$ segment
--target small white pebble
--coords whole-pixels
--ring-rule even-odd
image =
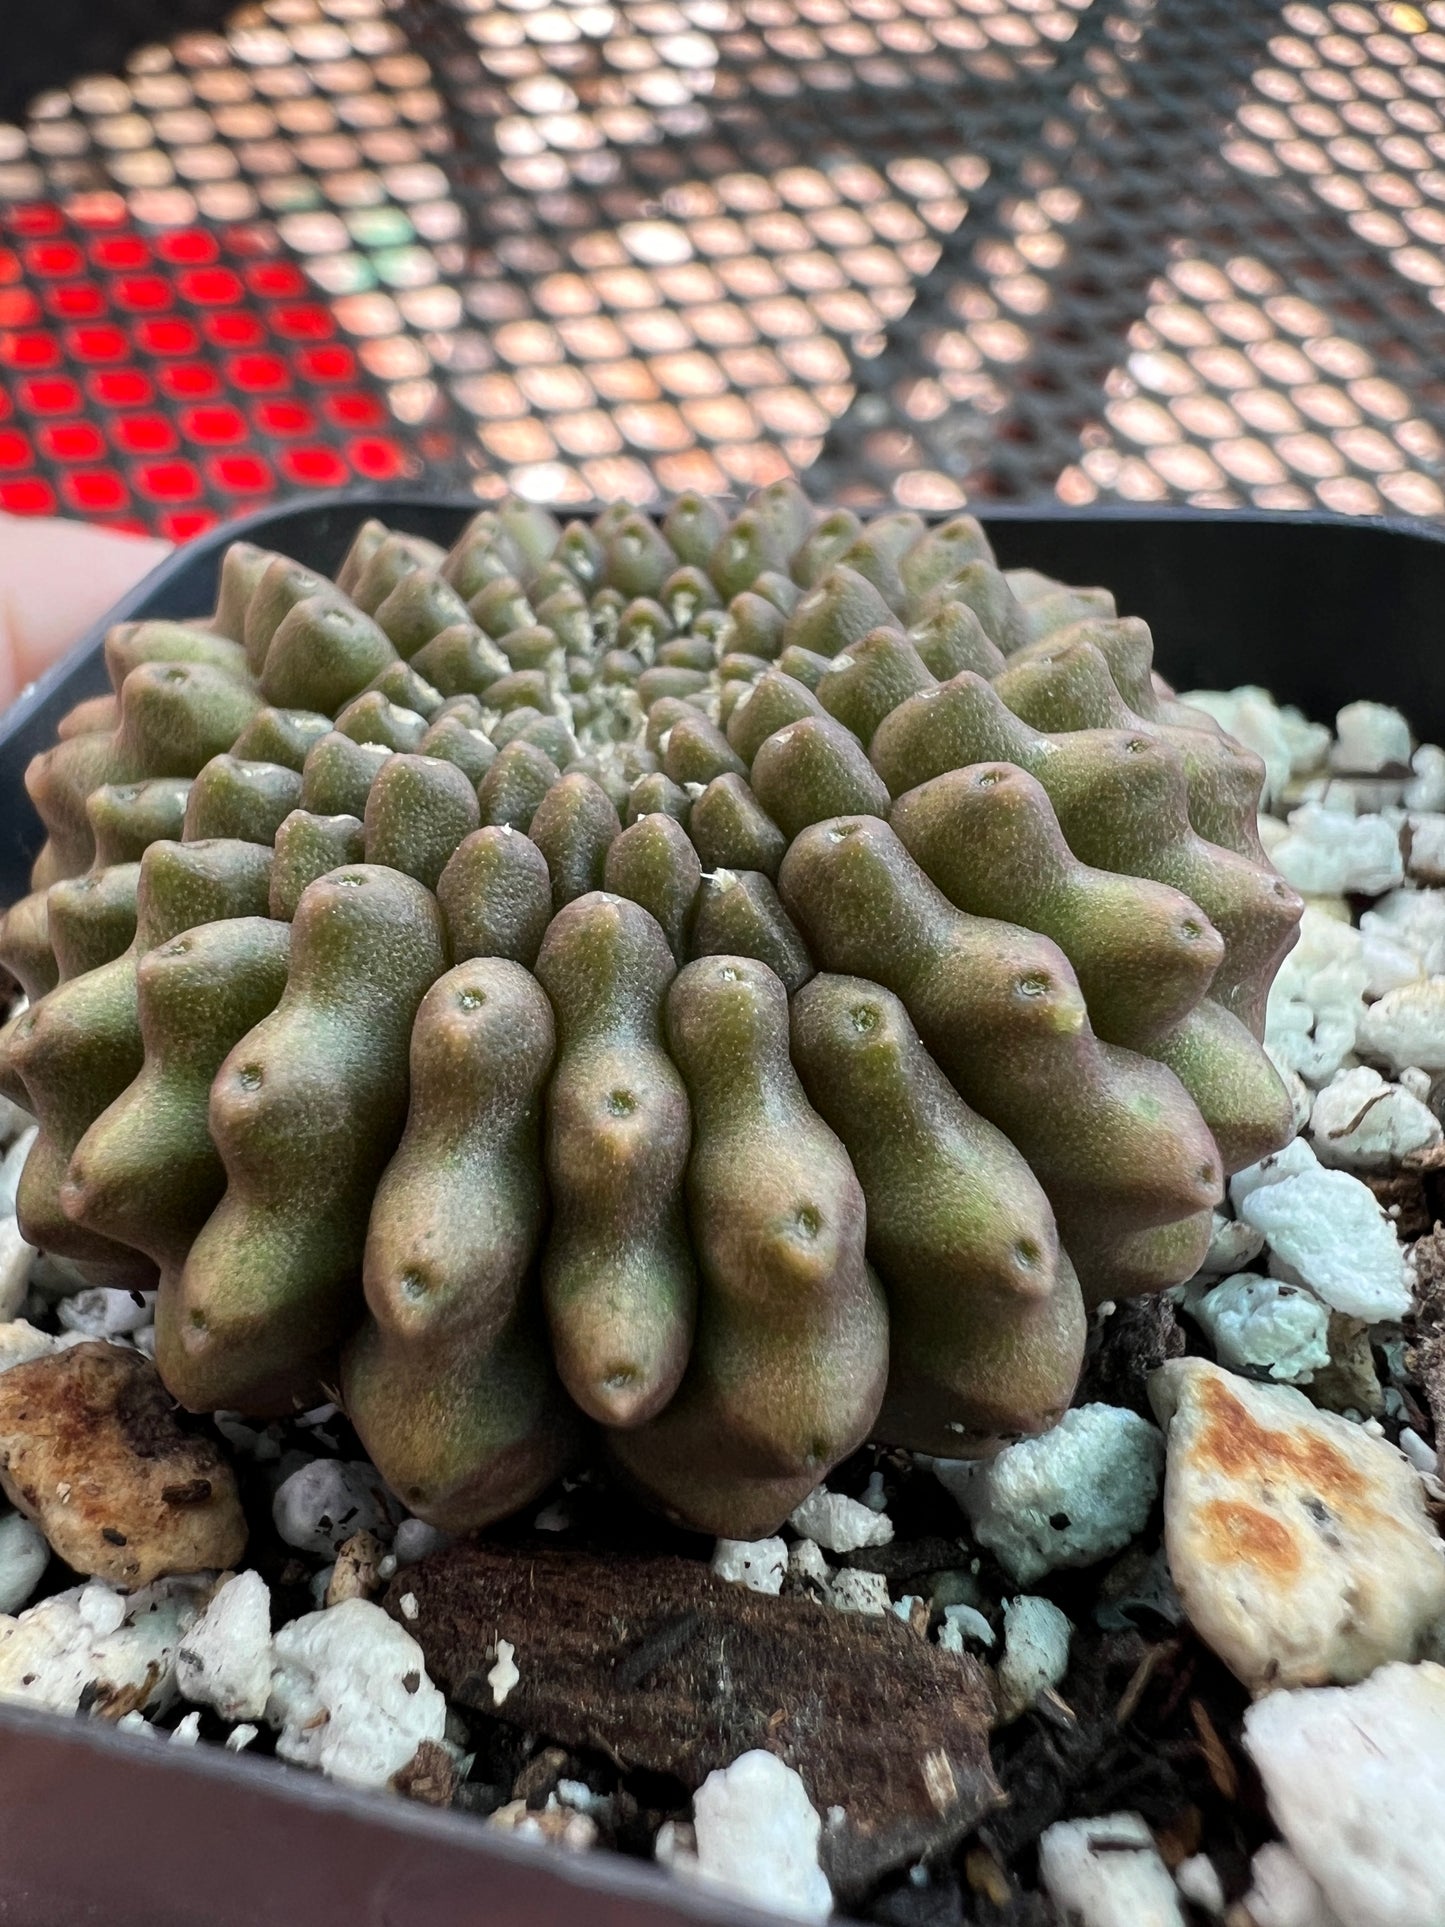
[[[1332,1309],[1372,1323],[1402,1318],[1412,1306],[1405,1258],[1395,1230],[1366,1184],[1342,1170],[1310,1169],[1252,1191],[1240,1204],[1241,1215],[1263,1232],[1272,1255],[1271,1271],[1289,1281],[1306,1285]]]
[[[266,1718],[279,1732],[276,1749],[281,1759],[320,1770],[345,1783],[382,1788],[413,1759],[422,1741],[442,1742],[445,1735],[447,1703],[427,1675],[422,1650],[408,1633],[373,1602],[354,1598],[283,1625],[273,1639],[276,1664]]]
[[[1410,809],[1426,811],[1445,811],[1445,750],[1434,744],[1421,744],[1411,759],[1413,778],[1406,786],[1403,798],[1405,806]]]
[[[893,1537],[892,1523],[885,1515],[857,1500],[819,1487],[792,1512],[789,1523],[801,1536],[812,1539],[826,1551],[841,1554],[890,1543]]]
[[[393,1543],[394,1571],[397,1566],[413,1564],[441,1549],[450,1542],[450,1535],[418,1518],[406,1518],[398,1525]]]
[[[152,1291],[133,1291],[114,1288],[97,1287],[60,1300],[55,1310],[61,1327],[94,1338],[109,1338],[130,1335],[153,1323],[156,1293]]]
[[[9,1320],[16,1317],[24,1305],[28,1292],[32,1266],[37,1255],[36,1249],[25,1240],[14,1217],[2,1217],[0,1221],[0,1320]]]
[[[1303,894],[1313,897],[1332,897],[1352,893],[1379,897],[1403,881],[1404,867],[1398,838],[1391,824],[1378,815],[1353,816],[1309,802],[1290,812],[1288,834],[1278,842],[1271,856],[1277,870]]]
[[[944,1607],[942,1622],[939,1629],[938,1643],[944,1650],[959,1653],[971,1642],[988,1652],[996,1645],[996,1635],[988,1619],[976,1608],[966,1604],[956,1604]]]
[[[717,1540],[710,1568],[722,1578],[742,1585],[756,1592],[769,1595],[780,1595],[788,1567],[788,1546],[779,1536],[755,1541]]]
[[[234,1727],[227,1737],[225,1743],[226,1750],[237,1752],[243,1751],[252,1744],[259,1734],[259,1727],[251,1723],[243,1723]]]
[[[1263,1236],[1253,1227],[1216,1210],[1212,1213],[1210,1242],[1197,1276],[1201,1278],[1217,1278],[1241,1271],[1263,1250]]]
[[[33,1522],[17,1511],[0,1517],[0,1615],[13,1615],[27,1604],[44,1574],[50,1558],[50,1549],[39,1529]]]
[[[876,1468],[870,1473],[861,1502],[877,1512],[885,1511],[888,1503],[888,1495],[882,1472]]]
[[[693,1797],[698,1878],[768,1911],[795,1918],[823,1920],[832,1912],[832,1893],[817,1856],[822,1824],[798,1773],[771,1754],[758,1749],[744,1754],[726,1768],[712,1771]]]
[[[559,1503],[555,1503],[544,1508],[535,1516],[534,1527],[538,1530],[555,1533],[568,1531],[572,1524],[572,1517],[568,1507]]]
[[[1397,1082],[1414,1097],[1423,1103],[1428,1100],[1434,1085],[1434,1080],[1430,1073],[1417,1066],[1406,1066],[1397,1073]]]
[[[260,1573],[249,1569],[224,1582],[184,1638],[177,1659],[177,1683],[182,1696],[193,1703],[212,1707],[226,1720],[261,1718],[266,1708],[273,1666],[269,1590]]]
[[[398,1560],[394,1552],[388,1552],[378,1561],[377,1568],[378,1579],[387,1580],[393,1577],[398,1569]]]
[[[171,1743],[186,1746],[192,1746],[198,1743],[200,1736],[200,1712],[193,1711],[184,1716],[169,1735]]]
[[[496,1649],[496,1660],[486,1676],[491,1691],[494,1708],[502,1706],[512,1691],[520,1682],[520,1672],[515,1663],[515,1646],[505,1639],[498,1639]]]
[[[830,1589],[830,1603],[838,1610],[857,1613],[881,1615],[888,1611],[891,1602],[885,1575],[847,1567],[835,1574]]]
[[[1445,1070],[1445,975],[1436,974],[1390,990],[1367,1009],[1358,1027],[1358,1042],[1361,1053],[1384,1061],[1392,1070],[1409,1065],[1433,1072]]]
[[[1032,1707],[1044,1693],[1058,1687],[1067,1673],[1073,1625],[1054,1603],[1040,1596],[1024,1595],[1004,1602],[1004,1651],[997,1668],[1000,1719],[1007,1723]]]
[[[401,1596],[399,1603],[399,1608],[403,1617],[409,1622],[413,1622],[419,1617],[419,1606],[415,1594],[408,1592]]]
[[[1097,1403],[1070,1409],[1049,1433],[1008,1446],[990,1462],[934,1460],[934,1472],[970,1519],[977,1542],[993,1551],[1017,1583],[1027,1586],[1057,1567],[1086,1566],[1123,1548],[1142,1529],[1158,1495],[1164,1455],[1163,1435],[1131,1410]]]
[[[796,1580],[811,1583],[825,1590],[831,1585],[832,1571],[820,1547],[812,1540],[804,1539],[793,1546],[789,1553],[789,1575]]]
[[[1404,768],[1410,765],[1412,742],[1409,724],[1398,710],[1371,701],[1361,700],[1347,705],[1338,712],[1335,723],[1337,741],[1330,751],[1329,761],[1332,769],[1353,773],[1373,774],[1392,768]]]
[[[1316,1095],[1309,1123],[1310,1137],[1321,1164],[1357,1172],[1383,1173],[1395,1168],[1406,1155],[1441,1143],[1442,1127],[1424,1103],[1401,1086],[1388,1083],[1377,1071],[1364,1065],[1342,1070]]]
[[[1095,1819],[1060,1822],[1046,1829],[1039,1841],[1039,1869],[1042,1886],[1062,1915],[1076,1927],[1186,1927],[1176,1885],[1158,1851],[1149,1828],[1138,1813],[1126,1812]]]
[[[1251,1862],[1252,1886],[1243,1901],[1252,1927],[1345,1927],[1328,1903],[1316,1882],[1286,1845],[1272,1841],[1259,1849]]]
[[[273,1498],[273,1519],[279,1535],[288,1545],[320,1557],[334,1555],[344,1541],[365,1529],[389,1542],[394,1529],[381,1478],[368,1463],[319,1458],[308,1461],[279,1485]]]
[[[1219,1364],[1291,1384],[1306,1384],[1329,1363],[1329,1312],[1320,1300],[1301,1288],[1250,1273],[1240,1273],[1185,1301],[1189,1313],[1211,1337]]]
[[[1175,1870],[1175,1881],[1182,1896],[1195,1906],[1212,1915],[1219,1916],[1225,1912],[1226,1898],[1220,1875],[1214,1863],[1207,1854],[1200,1853],[1184,1859]]]

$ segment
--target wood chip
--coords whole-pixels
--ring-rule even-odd
[[[636,1558],[557,1550],[526,1553],[475,1543],[458,1545],[410,1567],[393,1583],[383,1604],[398,1616],[402,1589],[416,1597],[417,1613],[406,1625],[424,1649],[429,1673],[456,1701],[565,1746],[599,1749],[623,1767],[671,1773],[690,1787],[752,1748],[766,1748],[797,1770],[825,1823],[821,1846],[824,1867],[841,1898],[860,1895],[884,1873],[955,1846],[1001,1798],[987,1754],[992,1697],[977,1662],[924,1643],[895,1617],[842,1613],[802,1597],[764,1597],[718,1578],[699,1562],[676,1557]],[[485,1677],[498,1637],[512,1642],[521,1679],[497,1710]],[[843,1810],[842,1823],[826,1823],[834,1806]]]

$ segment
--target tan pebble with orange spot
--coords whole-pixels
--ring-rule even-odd
[[[1428,1629],[1445,1611],[1445,1548],[1430,1522],[1418,1477],[1399,1451],[1353,1422],[1319,1410],[1293,1388],[1255,1384],[1195,1357],[1169,1361],[1150,1380],[1151,1400],[1167,1434],[1165,1534],[1170,1571],[1194,1629],[1251,1689],[1355,1682],[1386,1661],[1415,1659]]]

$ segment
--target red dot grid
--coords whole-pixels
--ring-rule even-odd
[[[266,224],[154,231],[134,226],[117,196],[86,196],[66,206],[48,203],[0,208],[0,509],[16,515],[66,514],[182,540],[289,491],[404,479],[417,469],[380,393],[339,331],[334,316]]]

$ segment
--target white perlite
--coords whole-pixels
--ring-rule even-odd
[[[1318,1410],[1297,1390],[1240,1379],[1200,1358],[1167,1362],[1150,1380],[1151,1397],[1167,1432],[1165,1540],[1171,1574],[1194,1630],[1250,1688],[1358,1680],[1384,1661],[1415,1658],[1428,1627],[1445,1611],[1445,1549],[1431,1523],[1417,1477],[1401,1453],[1347,1420]]]
[[[967,1604],[953,1604],[945,1607],[938,1635],[938,1644],[945,1650],[956,1653],[963,1653],[970,1642],[990,1652],[998,1641],[992,1625],[980,1610]]]
[[[1158,1852],[1149,1829],[1140,1814],[1129,1812],[1088,1820],[1065,1821],[1049,1827],[1039,1840],[1039,1868],[1042,1885],[1064,1919],[1079,1927],[1187,1927],[1175,1883]]]
[[[1261,1185],[1242,1200],[1240,1215],[1263,1233],[1272,1255],[1272,1270],[1289,1281],[1305,1285],[1334,1310],[1371,1323],[1403,1318],[1412,1305],[1405,1257],[1393,1225],[1366,1184],[1344,1171],[1318,1169],[1301,1171],[1277,1183]]]
[[[1383,1060],[1394,1072],[1411,1065],[1433,1072],[1445,1070],[1445,975],[1436,975],[1392,989],[1367,1009],[1358,1027],[1358,1047],[1363,1054]]]
[[[1445,1853],[1441,1853],[1441,1817],[1445,1812],[1445,1667],[1389,1664],[1358,1686],[1271,1693],[1246,1713],[1244,1742],[1263,1780],[1272,1814],[1289,1846],[1347,1927],[1440,1927],[1445,1920]]]
[[[37,1250],[24,1239],[14,1217],[0,1217],[0,1319],[11,1320],[20,1312],[27,1295],[32,1264]]]
[[[1200,1279],[1221,1277],[1242,1271],[1263,1249],[1263,1235],[1251,1226],[1216,1210],[1211,1213],[1211,1232],[1209,1245],[1197,1275]]]
[[[269,1588],[259,1573],[250,1569],[231,1578],[220,1587],[195,1625],[189,1630],[178,1654],[177,1683],[181,1696],[195,1704],[213,1707],[224,1719],[235,1721],[260,1719],[266,1710],[273,1664],[272,1660]]]
[[[1272,1841],[1259,1849],[1251,1863],[1252,1886],[1243,1901],[1253,1927],[1344,1927],[1317,1884],[1287,1846]]]
[[[203,1580],[167,1579],[127,1596],[98,1581],[52,1596],[14,1618],[0,1617],[0,1699],[14,1700],[73,1715],[87,1692],[96,1711],[115,1695],[142,1693],[146,1710],[161,1710],[173,1699],[177,1648],[198,1613],[206,1589]]]
[[[723,1539],[716,1542],[711,1563],[712,1572],[732,1582],[741,1584],[756,1592],[769,1595],[780,1595],[788,1567],[788,1544],[779,1536],[751,1542]]]
[[[1175,1868],[1175,1882],[1181,1895],[1201,1910],[1215,1916],[1223,1915],[1227,1906],[1222,1880],[1213,1861],[1208,1855],[1201,1853],[1189,1857]]]
[[[1410,727],[1404,715],[1396,709],[1367,700],[1359,700],[1340,708],[1335,720],[1336,743],[1331,747],[1329,759],[1332,769],[1353,773],[1371,774],[1391,769],[1404,769],[1410,766],[1412,743]]]
[[[889,1610],[890,1596],[886,1579],[882,1574],[854,1568],[845,1568],[836,1572],[831,1582],[829,1596],[831,1604],[838,1610],[865,1614],[884,1614]]]
[[[1442,1127],[1428,1107],[1400,1085],[1387,1082],[1377,1071],[1364,1065],[1341,1070],[1315,1098],[1309,1124],[1310,1136],[1321,1164],[1357,1172],[1385,1172],[1395,1167],[1404,1155],[1441,1143]]]
[[[281,1628],[273,1640],[276,1666],[266,1717],[280,1732],[276,1751],[283,1758],[351,1784],[380,1787],[411,1761],[423,1740],[441,1742],[445,1737],[446,1702],[427,1675],[421,1649],[408,1633],[372,1602],[353,1598],[323,1612],[306,1615]]]
[[[56,1307],[57,1318],[63,1328],[93,1338],[110,1338],[128,1336],[153,1323],[156,1292],[97,1287],[60,1300]]]
[[[1057,1426],[1042,1436],[1009,1446],[990,1462],[935,1460],[934,1471],[969,1518],[977,1541],[993,1551],[1016,1582],[1028,1585],[1056,1567],[1086,1566],[1122,1548],[1144,1525],[1158,1492],[1164,1445],[1160,1433],[1134,1412],[1102,1404],[1090,1404],[1067,1411]]]
[[[696,1793],[693,1801],[698,1879],[766,1910],[801,1919],[824,1920],[832,1910],[832,1893],[818,1860],[821,1821],[798,1774],[770,1753],[756,1749],[742,1755],[728,1767],[711,1772]]]
[[[1364,1013],[1363,999],[1369,974],[1360,932],[1308,905],[1300,923],[1297,943],[1282,962],[1268,996],[1265,1042],[1275,1057],[1309,1084],[1323,1084],[1336,1072],[1354,1048],[1357,1028]]]
[[[273,1520],[281,1538],[296,1549],[322,1557],[334,1554],[345,1540],[362,1531],[371,1531],[384,1540],[391,1539],[393,1523],[380,1477],[370,1463],[318,1458],[300,1467],[280,1484],[273,1499]]]
[[[522,1677],[515,1663],[515,1645],[504,1639],[498,1639],[496,1647],[496,1658],[487,1675],[487,1683],[491,1691],[494,1708],[502,1706]]]
[[[893,1527],[886,1515],[855,1499],[819,1487],[792,1512],[789,1523],[801,1536],[812,1539],[826,1551],[843,1554],[865,1547],[881,1546],[890,1543],[893,1537]]]
[[[1416,980],[1445,973],[1445,889],[1403,889],[1390,893],[1362,915],[1360,925],[1361,956],[1366,972],[1366,991],[1375,998]]]
[[[1182,696],[1179,700],[1208,714],[1230,735],[1260,756],[1265,765],[1264,803],[1272,803],[1283,794],[1293,773],[1313,769],[1322,762],[1330,746],[1330,731],[1325,726],[1307,721],[1296,708],[1278,706],[1268,691],[1258,686],[1244,686],[1228,691],[1198,690]]]
[[[1067,1673],[1073,1625],[1061,1609],[1045,1598],[1026,1594],[1003,1602],[1005,1650],[996,1669],[1000,1721],[1009,1722],[1033,1706],[1044,1693],[1058,1687]]]
[[[0,1516],[0,1615],[16,1614],[25,1605],[39,1583],[49,1561],[50,1549],[39,1529],[19,1511]]]
[[[1397,832],[1385,817],[1375,814],[1357,816],[1317,803],[1306,803],[1288,814],[1288,833],[1277,841],[1270,857],[1281,875],[1305,896],[1330,897],[1353,893],[1379,897],[1403,881],[1404,867]]]
[[[53,1335],[43,1332],[23,1319],[13,1319],[7,1322],[0,1322],[0,1372],[7,1370],[58,1349],[58,1342]]]
[[[1301,1288],[1249,1273],[1238,1273],[1199,1295],[1186,1298],[1186,1308],[1209,1336],[1221,1365],[1288,1383],[1306,1383],[1329,1362],[1327,1309],[1319,1300]]]

